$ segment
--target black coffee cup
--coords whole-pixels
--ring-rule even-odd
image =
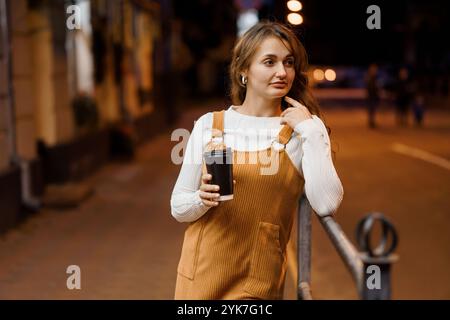
[[[232,152],[231,148],[227,148],[222,150],[215,150],[209,151],[204,153],[204,157],[207,171],[212,177],[210,184],[218,185],[220,188],[219,193],[221,194],[217,201],[224,201],[233,199],[233,173],[232,156]]]

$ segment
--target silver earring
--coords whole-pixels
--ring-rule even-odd
[[[247,77],[246,78],[243,74],[241,80],[242,80],[242,84],[245,86],[246,85],[248,80]]]

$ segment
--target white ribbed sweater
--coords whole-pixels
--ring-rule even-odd
[[[341,203],[344,191],[340,180],[335,169],[331,158],[330,141],[326,128],[321,119],[314,115],[312,119],[302,121],[294,129],[293,136],[287,145],[286,150],[291,160],[305,180],[305,193],[314,211],[321,216],[335,213]],[[212,118],[212,111],[198,118],[189,138],[185,152],[182,166],[171,196],[171,214],[178,222],[191,222],[197,220],[210,209],[203,204],[199,196],[199,190],[201,182],[202,168],[202,153],[211,138]],[[253,151],[267,149],[273,142],[275,148],[280,147],[275,141],[281,128],[280,117],[260,117],[245,115],[235,111],[231,105],[225,112],[224,125],[224,141],[227,146],[238,151]]]

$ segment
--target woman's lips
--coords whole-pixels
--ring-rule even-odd
[[[288,84],[284,83],[272,83],[271,85],[277,88],[283,88]]]

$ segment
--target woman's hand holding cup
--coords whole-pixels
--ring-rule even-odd
[[[218,203],[218,199],[220,196],[220,187],[217,185],[209,184],[208,181],[212,180],[212,175],[210,174],[203,174],[202,179],[202,183],[200,187],[200,193],[199,195],[204,205],[210,207],[216,206],[220,203]],[[233,185],[235,185],[237,180],[233,180]]]
[[[209,184],[208,181],[212,180],[212,175],[208,174],[203,174],[202,179],[202,183],[200,187],[200,193],[199,195],[204,205],[208,206],[209,207],[218,206],[218,201],[217,201],[220,196],[219,191],[220,187],[217,185]]]

